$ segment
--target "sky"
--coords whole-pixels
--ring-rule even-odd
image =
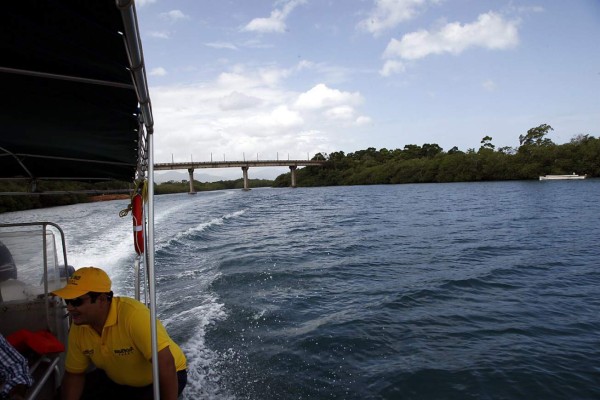
[[[155,123],[155,162],[260,159],[308,159],[319,153],[342,151],[346,154],[369,148],[403,149],[406,144],[438,143],[446,152],[455,146],[464,151],[479,148],[483,137],[490,136],[495,147],[519,147],[519,136],[544,123],[555,128],[548,137],[559,145],[582,133],[600,137],[600,1],[596,0],[245,0],[137,0],[136,4]],[[249,171],[250,178],[273,178],[288,171],[284,168],[254,168]],[[237,169],[202,170],[226,179],[242,177]]]

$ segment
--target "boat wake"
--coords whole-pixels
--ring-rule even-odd
[[[210,230],[214,227],[224,225],[227,220],[239,217],[244,214],[247,210],[241,210],[215,218],[214,218],[207,222],[203,222],[188,229],[177,233],[171,238],[165,241],[157,243],[156,247],[157,251],[162,250],[170,246],[178,244],[187,239],[195,239],[203,233]]]
[[[222,355],[208,348],[205,342],[206,328],[227,317],[223,305],[218,303],[215,297],[205,299],[205,303],[162,318],[163,323],[169,332],[179,343],[187,358],[188,370],[188,383],[183,395],[184,399],[210,398],[215,399],[233,399],[234,397],[226,393],[219,383],[221,379],[218,374],[216,366],[220,365],[224,357],[228,357],[231,355]],[[192,333],[191,337],[184,342],[177,339],[186,335]]]

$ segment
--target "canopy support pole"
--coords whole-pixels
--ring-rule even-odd
[[[151,330],[153,362],[152,361],[153,372],[154,398],[160,400],[158,374],[157,322],[156,301],[155,274],[154,220],[154,163],[153,140],[153,134],[148,134],[148,160],[149,158],[148,173],[148,236],[147,257],[148,261],[149,293],[151,321]]]
[[[155,258],[154,239],[154,165],[153,142],[153,119],[148,87],[144,65],[143,54],[135,7],[133,0],[115,0],[117,7],[121,10],[124,26],[124,34],[125,46],[128,53],[131,72],[136,85],[136,92],[141,111],[141,118],[146,128],[147,137],[148,173],[148,221],[146,254],[147,262],[149,295],[152,354],[153,388],[154,399],[160,399],[160,390],[158,361],[156,293],[154,262]]]

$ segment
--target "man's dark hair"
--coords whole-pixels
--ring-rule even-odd
[[[90,297],[90,301],[91,303],[95,303],[98,297],[103,294],[106,294],[108,302],[110,302],[112,301],[113,293],[112,291],[108,292],[88,292],[88,294]]]

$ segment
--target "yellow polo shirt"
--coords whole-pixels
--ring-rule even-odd
[[[150,311],[145,305],[134,299],[123,297],[114,297],[101,336],[89,325],[72,325],[69,333],[68,348],[65,366],[66,371],[73,373],[84,373],[91,362],[98,368],[104,370],[109,378],[119,384],[138,387],[150,385],[152,381],[151,348]],[[157,325],[158,351],[168,347],[174,359],[177,372],[186,369],[186,358],[179,347],[168,335],[162,324],[159,320]]]

